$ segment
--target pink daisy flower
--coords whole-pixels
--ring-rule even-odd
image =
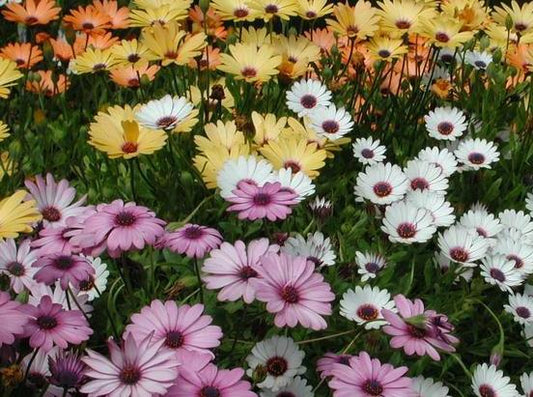
[[[53,303],[50,296],[43,296],[38,306],[26,305],[23,308],[24,312],[28,314],[30,318],[24,329],[24,337],[30,337],[29,341],[31,348],[40,348],[46,352],[51,350],[54,345],[58,346],[65,349],[70,344],[77,345],[89,339],[93,332],[82,313],[78,310],[65,311],[60,304]]]
[[[242,380],[245,371],[240,368],[230,370],[218,369],[214,364],[208,364],[205,368],[200,371],[189,371],[185,365],[180,375],[180,382],[177,382],[169,391],[167,397],[190,397],[194,396],[209,397],[257,397],[257,394],[250,390],[251,386],[249,382]]]
[[[166,233],[157,243],[157,247],[162,248],[166,248],[175,253],[184,254],[190,258],[202,258],[213,249],[219,246],[222,241],[222,236],[216,229],[194,224],[187,224],[173,232]]]
[[[12,239],[8,239],[0,243],[0,273],[6,274],[10,280],[10,286],[13,291],[18,294],[26,289],[30,290],[35,283],[33,277],[36,271],[37,270],[31,266],[37,259],[35,253],[30,250],[30,240],[26,240],[22,241],[17,249],[16,242]]]
[[[82,386],[80,392],[95,396],[107,395],[112,396],[126,396],[149,397],[156,395],[164,395],[173,384],[177,376],[179,363],[176,359],[174,352],[162,349],[165,340],[154,343],[151,339],[151,333],[138,342],[130,333],[119,347],[111,338],[108,342],[108,348],[110,352],[111,360],[92,350],[87,348],[87,356],[82,359],[88,367],[84,374],[92,380]]]
[[[226,199],[233,204],[226,210],[239,212],[238,217],[241,220],[245,219],[252,220],[266,218],[271,221],[275,221],[279,219],[285,219],[292,211],[291,207],[298,203],[298,194],[283,188],[279,182],[272,183],[266,182],[262,187],[245,181],[238,182],[237,188],[231,192],[235,195]]]
[[[142,308],[140,313],[133,314],[131,318],[132,324],[127,326],[126,332],[133,335],[135,339],[139,342],[153,332],[152,342],[154,343],[162,341],[162,349],[173,351],[188,350],[212,354],[209,349],[219,346],[223,335],[220,327],[211,324],[212,320],[211,316],[203,314],[204,306],[200,304],[191,306],[187,305],[178,306],[174,301],[166,301],[154,300],[150,305]]]
[[[53,284],[56,280],[60,280],[60,285],[63,290],[67,290],[70,284],[74,285],[78,290],[79,286],[79,282],[86,280],[94,275],[94,269],[86,258],[76,255],[54,254],[42,258],[32,266],[40,268],[34,276],[36,281],[49,285]]]
[[[43,217],[43,225],[50,227],[56,227],[63,226],[67,218],[71,216],[77,216],[85,210],[82,206],[86,199],[86,195],[76,202],[73,203],[76,195],[76,190],[70,186],[68,181],[64,179],[57,183],[52,175],[48,173],[45,181],[41,175],[35,176],[35,183],[29,180],[25,180],[25,185],[37,203],[37,206]]]
[[[9,294],[5,292],[0,292],[0,346],[4,344],[12,344],[15,340],[15,336],[22,334],[29,319],[28,315],[23,310],[24,306],[16,301],[12,301]]]
[[[202,270],[205,274],[202,278],[208,289],[222,289],[218,294],[218,300],[223,301],[235,301],[241,298],[248,304],[252,303],[255,298],[255,289],[250,280],[258,276],[258,269],[261,257],[267,253],[276,253],[280,248],[276,245],[270,245],[268,239],[264,238],[252,241],[246,246],[242,240],[236,241],[234,245],[224,242],[219,249],[215,249],[211,251],[210,256],[203,264]]]
[[[49,370],[51,374],[49,378],[50,383],[63,389],[66,390],[79,387],[85,378],[83,373],[85,369],[85,365],[81,360],[78,354],[70,352],[61,351],[54,357],[48,357],[49,366]]]
[[[304,257],[293,257],[285,253],[277,254],[272,253],[262,256],[261,261],[261,266],[257,268],[259,277],[251,281],[256,289],[256,299],[267,303],[266,307],[269,312],[276,314],[274,321],[277,327],[289,326],[294,327],[299,323],[305,327],[315,330],[325,329],[328,325],[321,315],[330,315],[332,311],[331,303],[335,298],[328,283],[324,282],[323,275],[314,272],[315,266]]]
[[[334,364],[332,371],[333,377],[329,382],[330,389],[334,389],[333,397],[375,396],[386,397],[415,397],[416,393],[411,389],[411,378],[403,376],[408,370],[407,366],[396,368],[389,364],[383,364],[377,359],[373,359],[364,351],[357,356],[350,359],[349,365],[339,364]]]
[[[123,251],[127,251],[135,249],[139,250],[144,248],[147,244],[152,245],[156,242],[157,238],[163,235],[165,222],[163,220],[156,218],[155,213],[142,206],[137,206],[134,202],[125,203],[120,199],[108,204],[101,204],[96,207],[96,213],[88,217],[84,222],[84,229],[81,235],[76,240],[82,248],[90,248],[101,245],[104,241],[109,253],[113,257],[118,257]]]
[[[458,339],[449,334],[455,328],[448,321],[446,316],[438,314],[434,311],[430,310],[425,310],[423,302],[418,298],[413,301],[409,300],[402,295],[396,295],[393,299],[398,310],[398,314],[386,309],[382,310],[383,317],[391,324],[383,327],[383,331],[387,334],[393,336],[389,344],[394,348],[403,348],[404,352],[409,355],[415,354],[419,356],[428,355],[436,361],[440,360],[440,356],[436,348],[449,352],[455,351],[453,344],[458,343]]]
[[[78,252],[72,244],[71,244],[67,234],[70,229],[66,227],[58,227],[52,228],[48,227],[39,231],[39,237],[31,242],[31,246],[34,250],[36,256],[40,257],[59,253],[69,255]]]
[[[320,374],[320,378],[325,378],[331,376],[335,364],[349,365],[350,359],[354,356],[345,354],[326,353],[324,356],[317,361],[316,369]]]

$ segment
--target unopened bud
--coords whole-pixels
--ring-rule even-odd
[[[200,0],[199,2],[199,6],[203,13],[206,14],[209,8],[209,4],[211,2],[208,0]],[[205,16],[204,19],[206,19]]]
[[[495,366],[498,367],[501,362],[503,355],[503,346],[499,343],[498,345],[494,346],[491,352],[490,359],[490,364]]]

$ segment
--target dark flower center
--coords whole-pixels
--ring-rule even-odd
[[[313,11],[307,11],[305,15],[306,15],[307,18],[315,18],[317,17],[317,13]]]
[[[515,309],[516,314],[520,317],[526,319],[530,318],[531,314],[530,310],[528,308],[521,306]]]
[[[240,278],[244,280],[247,280],[251,278],[257,277],[258,274],[257,273],[252,267],[248,266],[244,266],[240,271],[239,274]]]
[[[441,60],[446,63],[451,63],[454,59],[454,55],[447,53],[449,54],[444,54],[441,56]]]
[[[259,193],[253,196],[253,202],[255,205],[264,206],[265,206],[271,203],[272,199],[272,198],[269,194],[263,193]]]
[[[401,223],[397,228],[397,232],[400,237],[405,238],[411,238],[415,236],[416,234],[416,226],[411,223]]]
[[[425,190],[429,188],[430,186],[427,180],[423,178],[419,177],[415,178],[411,181],[411,188],[414,190]]]
[[[415,338],[421,339],[425,337],[427,333],[426,329],[424,328],[415,327],[415,326],[408,324],[407,326],[409,334]]]
[[[486,64],[486,63],[480,60],[478,60],[474,62],[474,65],[480,68],[485,69],[487,65]]]
[[[169,331],[166,336],[165,343],[166,346],[172,349],[176,349],[182,346],[184,342],[184,337],[182,333],[178,331]]]
[[[127,385],[132,385],[137,383],[141,378],[141,373],[139,369],[138,368],[131,365],[129,365],[124,367],[121,371],[119,375],[119,378],[121,382]]]
[[[515,30],[519,32],[523,31],[527,29],[527,25],[523,23],[516,23],[515,26]]]
[[[27,378],[28,382],[35,386],[37,388],[41,388],[47,385],[48,383],[46,378],[43,374],[36,372],[34,372],[29,374]]]
[[[490,276],[494,279],[500,282],[505,282],[506,278],[504,273],[500,270],[496,268],[492,268],[491,270],[490,268]]]
[[[368,304],[365,304],[360,306],[357,310],[357,316],[361,318],[366,321],[375,320],[378,316],[379,313],[377,309],[372,305]]]
[[[361,151],[362,158],[370,159],[374,157],[375,155],[373,150],[366,148]]]
[[[409,21],[401,20],[397,20],[395,24],[398,29],[407,29],[411,27],[411,23]]]
[[[96,71],[100,71],[106,69],[107,65],[103,63],[97,63],[99,64],[94,64],[93,66],[93,70]]]
[[[82,24],[83,29],[85,29],[89,30],[94,28],[94,24],[90,22],[86,22]]]
[[[274,376],[280,376],[284,374],[287,370],[288,368],[288,364],[285,358],[276,356],[268,359],[266,363],[267,372],[271,375]]]
[[[445,43],[449,41],[450,39],[450,38],[446,33],[440,32],[435,35],[435,39],[439,42]]]
[[[177,121],[177,118],[174,116],[166,116],[157,120],[156,125],[157,123],[158,127],[165,128],[167,128]]]
[[[59,269],[62,270],[67,270],[71,268],[74,264],[72,257],[68,256],[64,255],[66,256],[61,256],[57,257],[54,261],[54,266]]]
[[[391,52],[387,50],[383,49],[378,51],[378,55],[382,58],[389,58],[387,57],[391,56]]]
[[[128,154],[137,152],[138,147],[137,143],[133,142],[125,142],[121,147],[122,152],[126,153]]]
[[[234,16],[238,18],[243,18],[247,16],[248,16],[249,12],[247,9],[239,8],[241,9],[236,9],[234,12]]]
[[[523,267],[524,265],[524,263],[522,259],[516,255],[512,254],[510,254],[506,256],[506,259],[514,262],[515,263],[514,267],[517,269],[519,269]]]
[[[190,226],[185,229],[184,233],[186,238],[188,239],[195,240],[201,238],[204,234],[203,230],[201,227],[197,226]]]
[[[340,356],[337,362],[344,365],[349,365],[350,360],[350,356]]]
[[[278,8],[275,4],[270,4],[265,7],[265,12],[268,14],[274,14],[278,13],[279,9]]]
[[[289,168],[291,169],[293,174],[294,174],[300,171],[301,169],[300,165],[298,163],[289,160],[284,163],[284,168]]]
[[[322,127],[325,132],[331,134],[333,134],[339,131],[340,127],[338,123],[334,120],[327,120],[322,123]]]
[[[257,75],[257,71],[255,68],[251,67],[246,67],[241,70],[241,72],[242,76],[246,78],[252,78],[256,76]]]
[[[125,211],[120,211],[115,217],[115,223],[119,226],[124,226],[122,227],[130,226],[134,224],[136,220],[136,218],[131,212]]]
[[[460,247],[455,247],[450,250],[450,256],[454,261],[459,262],[465,262],[469,259],[469,255],[468,251]]]
[[[38,22],[38,18],[37,18],[34,16],[27,16],[25,20],[26,24],[30,25],[35,23]]]
[[[485,156],[483,154],[476,152],[475,152],[468,155],[468,160],[473,164],[480,165],[478,164],[483,164],[485,160]]]
[[[279,393],[275,396],[278,397],[296,397],[293,393],[286,391],[284,391]]]
[[[298,58],[293,55],[292,55],[288,57],[287,60],[292,63],[296,63],[298,62]]]
[[[369,273],[376,274],[380,268],[380,267],[377,263],[371,262],[367,263],[366,263],[364,267]]]
[[[41,210],[43,218],[51,222],[55,222],[60,220],[61,218],[61,212],[56,208],[52,206],[48,206]]]
[[[140,56],[137,54],[130,54],[127,58],[128,62],[133,63],[134,63],[140,60]]]
[[[362,387],[363,391],[372,396],[381,396],[383,391],[383,388],[381,384],[376,380],[367,380],[363,385]]]
[[[300,104],[305,108],[307,109],[311,109],[315,107],[317,103],[317,99],[312,95],[306,94],[307,95],[303,95],[300,100]]]
[[[200,392],[200,397],[219,397],[220,395],[219,389],[213,386],[206,386],[202,388]]]
[[[127,83],[129,87],[136,88],[140,86],[140,82],[138,78],[133,78],[127,81],[129,82]]]
[[[67,388],[71,388],[77,386],[80,380],[80,377],[78,373],[66,370],[64,370],[57,375],[55,384],[62,387]]]
[[[176,51],[169,51],[164,54],[165,59],[166,58],[169,59],[173,59],[177,58],[178,54]]]
[[[18,59],[15,60],[16,64],[19,66],[21,66],[25,64],[27,62],[23,59],[18,58]]]
[[[6,266],[6,268],[9,272],[11,274],[14,276],[19,277],[23,276],[25,273],[25,269],[23,265],[21,263],[17,262],[12,262]]]
[[[445,121],[438,124],[437,129],[440,134],[445,136],[449,135],[453,132],[454,128],[454,126],[452,123]]]
[[[89,291],[93,288],[95,284],[94,282],[94,278],[90,277],[89,279],[86,279],[79,282],[78,287],[80,291],[85,291],[85,292]]]
[[[298,291],[295,287],[288,285],[281,290],[281,295],[282,299],[286,301],[288,303],[297,303],[299,300],[299,296]]]
[[[373,186],[373,190],[375,194],[379,197],[385,197],[391,194],[392,190],[392,186],[387,182],[378,182]]]
[[[37,323],[40,328],[46,330],[50,330],[54,328],[58,325],[56,318],[52,316],[46,315],[42,315],[37,318]]]
[[[482,228],[477,226],[476,231],[478,234],[479,235],[483,237],[488,237],[488,233]]]
[[[479,387],[479,392],[481,397],[496,397],[497,395],[495,391],[493,390],[491,386],[484,384]]]

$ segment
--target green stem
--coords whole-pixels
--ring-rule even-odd
[[[194,261],[194,266],[197,279],[200,292],[200,301],[203,305],[204,303],[204,299],[203,284],[201,279],[200,270],[197,258],[195,256]]]

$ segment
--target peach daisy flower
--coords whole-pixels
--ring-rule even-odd
[[[43,55],[41,50],[36,46],[34,46],[30,43],[11,43],[3,47],[0,51],[0,56],[4,58],[12,60],[16,63],[18,68],[30,69],[30,68],[42,60],[43,60]]]
[[[58,15],[62,8],[56,6],[55,0],[41,0],[36,2],[35,0],[28,0],[21,4],[13,2],[6,5],[6,9],[2,11],[2,13],[6,20],[30,26],[41,25],[46,25],[51,21],[58,19]]]

